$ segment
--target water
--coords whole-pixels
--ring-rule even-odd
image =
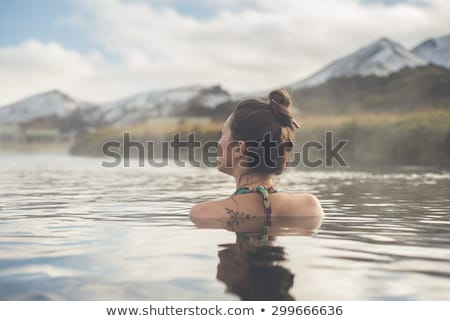
[[[339,171],[289,172],[280,178],[279,189],[292,192],[310,192],[319,196],[326,215],[317,231],[288,231],[265,246],[238,246],[235,233],[222,229],[201,229],[194,226],[187,215],[193,203],[229,196],[235,186],[230,178],[211,169],[187,168],[101,168],[101,160],[53,155],[2,155],[0,162],[0,299],[113,300],[231,300],[259,298],[310,300],[347,299],[370,300],[450,300],[450,171],[416,168],[400,168],[393,171]]]

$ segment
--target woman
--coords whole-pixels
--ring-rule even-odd
[[[234,177],[236,184],[236,189],[232,195],[224,199],[200,203],[193,206],[190,213],[191,219],[196,225],[206,227],[207,222],[226,222],[226,227],[233,230],[246,230],[245,226],[255,226],[252,221],[261,220],[264,234],[270,234],[275,227],[272,221],[278,217],[290,218],[307,217],[321,218],[323,213],[320,203],[314,195],[308,193],[292,194],[278,191],[274,183],[274,176],[279,175],[285,170],[288,158],[287,154],[292,149],[294,141],[294,129],[299,127],[298,123],[292,118],[291,107],[292,102],[288,92],[284,88],[270,92],[268,102],[258,99],[248,99],[240,102],[223,125],[222,135],[219,141],[219,171]]]

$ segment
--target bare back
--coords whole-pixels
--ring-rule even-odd
[[[206,228],[224,228],[236,231],[241,231],[258,230],[263,223],[265,214],[261,195],[254,193],[240,195],[233,195],[224,199],[200,203],[193,207],[190,214],[191,219],[197,227]],[[322,209],[318,200],[313,194],[291,194],[280,192],[269,194],[269,200],[272,211],[272,216],[274,220],[274,224],[269,228],[270,233],[274,235],[290,234],[293,232],[303,235],[309,235],[320,226],[323,214]]]
[[[230,219],[248,218],[259,219],[264,219],[264,210],[262,197],[257,193],[249,193],[242,195],[233,195],[225,199],[200,203],[193,207],[190,214],[192,220],[197,226],[206,227],[218,226],[217,227],[229,225]],[[280,192],[269,194],[269,200],[272,211],[272,217],[276,219],[280,218],[289,220],[302,219],[302,221],[320,222],[323,215],[323,211],[317,198],[313,195],[308,193],[296,194],[291,194]],[[242,220],[243,223],[248,220]]]
[[[282,216],[284,217],[291,216],[316,216],[319,214],[316,205],[316,199],[314,195],[303,193],[305,194],[291,194],[279,192],[269,195],[269,200],[272,211],[272,217]],[[241,195],[233,195],[221,201],[223,207],[230,208],[236,211],[242,212],[262,217],[264,215],[262,199],[260,195],[253,193],[249,194]]]

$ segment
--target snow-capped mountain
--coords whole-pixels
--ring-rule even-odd
[[[102,105],[96,113],[99,121],[102,125],[124,125],[136,123],[154,117],[162,117],[179,114],[182,114],[187,111],[189,107],[193,105],[212,109],[221,103],[231,100],[230,94],[219,86],[204,87],[198,86],[188,86],[179,88],[164,90],[153,91],[142,93],[123,99]]]
[[[12,104],[0,108],[0,122],[16,123],[20,124],[39,119],[43,119],[56,118],[61,119],[73,114],[76,112],[81,112],[89,110],[95,106],[88,103],[78,101],[57,90],[52,90],[54,91],[47,92],[29,97]]]
[[[436,65],[444,67],[450,69],[450,34],[436,39],[432,38],[425,41],[414,48],[412,52],[421,57]]]
[[[295,83],[288,87],[295,90],[300,88],[314,86],[323,83],[332,78],[357,76],[367,76],[371,75],[380,76],[386,76],[395,72],[405,67],[410,67],[412,68],[429,64],[427,60],[420,57],[411,52],[399,44],[386,38],[381,38],[370,45],[361,49],[330,64],[312,76],[301,81]]]
[[[230,100],[232,97],[230,93],[226,90],[222,89],[220,85],[213,86],[204,88],[200,88],[199,92],[191,99],[190,103],[207,108],[212,109],[216,107],[220,104]]]
[[[56,120],[75,119],[87,126],[117,126],[138,123],[150,118],[178,115],[188,112],[190,106],[212,109],[224,102],[231,100],[230,94],[219,86],[202,87],[197,85],[172,89],[153,91],[142,93],[123,99],[104,104],[96,105],[78,101],[57,90],[36,95],[22,100],[16,103],[0,108],[0,123],[12,123],[23,124],[39,119],[51,119]]]
[[[82,130],[91,127],[120,126],[138,123],[154,117],[201,115],[213,114],[215,111],[208,112],[223,103],[229,103],[250,97],[266,98],[270,90],[244,93],[230,93],[219,86],[200,86],[196,85],[171,89],[151,91],[138,94],[119,100],[103,104],[92,104],[76,100],[61,92],[56,90],[33,96],[0,108],[0,123],[8,123],[25,124],[40,119],[48,122],[49,126],[57,126],[61,128],[75,128]],[[373,75],[382,77],[387,76],[405,67],[418,67],[433,63],[450,69],[450,36],[427,40],[410,51],[399,44],[386,38],[381,38],[368,46],[335,61],[308,78],[287,87],[293,90],[322,84],[332,78]]]
[[[198,88],[194,87],[187,87],[171,90],[160,90],[141,93],[102,105],[98,112],[98,116],[102,124],[121,124],[132,123],[139,119],[140,117],[145,116],[144,118],[160,116],[167,116],[175,108],[180,106],[187,100],[194,96]]]

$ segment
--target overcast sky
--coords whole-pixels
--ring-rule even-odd
[[[4,105],[33,94],[54,89],[58,89],[76,98],[94,102],[109,101],[143,91],[196,84],[205,85],[219,84],[231,91],[250,91],[267,90],[303,79],[334,60],[341,57],[382,37],[387,37],[410,48],[426,39],[450,34],[450,0],[411,1],[387,0],[196,0],[0,0],[0,105]]]

